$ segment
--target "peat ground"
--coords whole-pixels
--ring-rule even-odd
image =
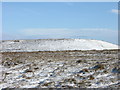
[[[46,51],[26,52],[1,52],[0,57],[0,72],[2,72],[0,84],[0,88],[49,88],[98,88],[106,88],[110,87],[115,88],[119,88],[120,86],[120,77],[119,79],[120,69],[119,65],[120,63],[119,58],[119,54],[120,54],[119,50],[87,50],[83,51],[79,50],[73,50],[69,51]]]

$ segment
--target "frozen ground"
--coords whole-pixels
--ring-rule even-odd
[[[22,51],[20,52],[24,51],[28,51],[26,52],[31,51],[56,51],[60,50],[58,51],[65,50],[92,50],[97,49],[95,50],[111,49],[118,49],[118,46],[107,42],[96,40],[80,39],[39,39],[37,40],[20,40],[4,41],[0,43],[1,45],[2,43],[2,47],[0,49],[2,51],[16,52],[17,50],[17,52]]]
[[[119,64],[120,64],[118,56],[119,52],[116,50],[99,50],[81,51],[77,51],[71,50],[73,51],[49,51],[29,52],[6,52],[2,53],[2,59],[0,68],[1,68],[2,75],[0,83],[0,88],[49,88],[98,88],[106,88],[110,87],[115,88],[119,88],[120,84],[119,80],[120,81],[119,77],[120,71]]]

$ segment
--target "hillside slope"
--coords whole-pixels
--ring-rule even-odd
[[[60,50],[58,51],[65,50],[95,50],[93,49],[97,50],[112,49],[118,49],[118,46],[110,43],[98,40],[94,40],[80,39],[39,39],[37,40],[17,40],[3,41],[2,44],[2,51],[56,51]]]

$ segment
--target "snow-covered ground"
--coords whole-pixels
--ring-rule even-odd
[[[4,52],[3,55],[3,60],[0,69],[3,75],[2,75],[0,83],[0,89],[3,88],[66,88],[101,88],[114,87],[118,88],[120,84],[119,82],[118,75],[120,74],[120,70],[119,66],[120,62],[118,62],[119,58],[118,57],[118,51],[116,50],[105,50],[99,51],[92,50],[88,51],[53,51],[29,52]]]
[[[13,40],[9,41],[11,40],[1,42],[0,45],[2,42],[2,47],[0,49],[2,51],[8,51],[12,52],[21,51],[28,51],[26,52],[31,51],[54,51],[69,50],[95,50],[93,49],[97,50],[110,49],[118,49],[118,46],[110,43],[98,40],[94,40],[82,39],[41,39],[37,40]]]
[[[118,51],[118,46],[107,42],[95,40],[77,39],[43,39],[41,40],[9,40],[0,42],[1,47],[0,48],[0,89],[5,88],[53,88],[85,88],[101,88],[114,87],[118,87],[120,86],[120,82],[118,78],[118,76],[120,73],[120,67],[118,67],[120,63],[118,55],[120,54]]]

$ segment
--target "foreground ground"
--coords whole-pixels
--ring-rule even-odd
[[[119,79],[120,70],[119,63],[120,65],[119,56],[118,58],[119,53],[118,50],[102,50],[78,51],[72,50],[74,51],[51,51],[31,52],[2,52],[0,58],[0,73],[3,73],[0,77],[0,88],[47,88],[45,87],[54,88],[54,87],[59,88],[104,88],[113,87],[111,88],[116,88],[120,87],[120,77]]]

